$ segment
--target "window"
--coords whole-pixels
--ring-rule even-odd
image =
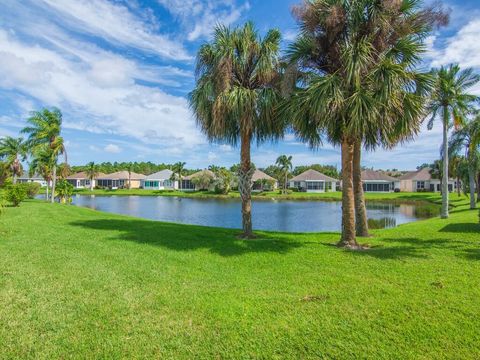
[[[307,190],[324,190],[324,182],[320,182],[316,181],[315,182],[309,181],[307,183],[306,181]]]
[[[416,185],[417,190],[424,190],[425,188],[425,181],[418,181],[417,180]]]

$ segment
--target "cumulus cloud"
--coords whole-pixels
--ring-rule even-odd
[[[113,144],[109,144],[105,146],[103,150],[108,153],[119,153],[123,150],[117,145]]]

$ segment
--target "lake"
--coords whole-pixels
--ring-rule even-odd
[[[241,204],[239,199],[224,199],[212,198],[208,199],[153,196],[111,196],[77,195],[72,198],[74,205],[107,212],[154,220],[179,223],[230,228],[241,228]],[[253,229],[290,232],[306,232],[339,231],[341,227],[341,202],[333,201],[320,201],[254,200],[252,204]],[[428,204],[404,204],[385,202],[367,202],[367,211],[370,227],[375,228],[388,228],[420,219],[438,215],[439,211],[437,206]]]

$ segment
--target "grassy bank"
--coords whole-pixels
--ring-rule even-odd
[[[213,192],[201,191],[193,192],[171,191],[148,190],[140,189],[121,189],[113,190],[99,189],[92,191],[85,189],[76,190],[75,194],[88,195],[99,195],[104,196],[108,195],[125,196],[133,195],[138,196],[168,196],[198,198],[240,198],[239,192],[233,191],[226,195],[220,195]],[[341,201],[341,192],[314,193],[298,192],[291,192],[287,194],[282,194],[278,191],[272,192],[252,193],[253,199],[272,199],[295,200],[322,200]],[[438,193],[409,193],[405,192],[397,193],[366,193],[365,195],[367,200],[386,201],[418,201],[441,202],[441,195]],[[459,197],[455,194],[450,194],[453,206],[457,202],[466,199],[463,195]]]
[[[333,247],[339,236],[333,233],[295,235],[278,233],[261,233],[257,241],[237,241],[235,231],[155,222],[97,212],[88,209],[31,201],[18,208],[8,208],[0,218],[0,342],[2,358],[235,358],[328,358],[479,359],[480,318],[477,313],[480,302],[480,228],[477,211],[469,211],[460,201],[449,220],[432,219],[404,225],[394,229],[376,231],[374,237],[364,241],[372,244],[372,249],[362,252],[349,252]]]

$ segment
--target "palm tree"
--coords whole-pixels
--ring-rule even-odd
[[[459,168],[462,161],[462,156],[456,155],[458,154],[453,154],[451,149],[451,145],[449,144],[450,151],[449,158],[449,173],[453,176],[455,176],[456,182],[457,194],[459,198],[461,195],[461,190],[460,186],[461,178],[461,173]]]
[[[93,185],[96,178],[99,174],[98,166],[93,162],[89,162],[85,171],[88,178],[90,182],[90,191],[93,191],[94,187]]]
[[[294,10],[300,26],[300,34],[288,50],[289,71],[299,74],[293,84],[301,84],[283,105],[284,116],[292,121],[298,137],[315,147],[320,146],[324,137],[342,149],[342,235],[339,245],[357,249],[355,222],[356,208],[364,208],[363,193],[360,176],[360,152],[362,147],[392,146],[409,138],[419,130],[423,116],[429,80],[429,76],[414,70],[423,46],[423,40],[433,24],[438,12],[433,10],[420,10],[418,1],[400,2],[387,2],[372,0],[361,0],[353,2],[338,0],[323,1],[317,0],[306,2]],[[355,191],[353,173],[359,176],[355,178],[357,192]],[[356,206],[356,198],[362,199],[362,203]]]
[[[252,23],[248,22],[242,27],[232,29],[222,26],[216,26],[212,43],[203,44],[197,55],[197,73],[196,86],[189,96],[190,104],[200,128],[210,141],[229,144],[235,146],[240,142],[240,167],[238,173],[239,187],[242,203],[242,238],[253,238],[251,211],[251,181],[254,170],[251,161],[251,141],[259,143],[281,137],[284,132],[284,125],[276,116],[276,104],[280,101],[281,95],[277,86],[279,82],[279,67],[278,54],[281,34],[276,30],[269,30],[263,39],[259,36]]]
[[[54,161],[52,171],[52,188],[51,201],[53,204],[55,197],[55,189],[57,174],[57,166],[58,156],[64,154],[64,162],[67,163],[67,157],[63,137],[60,136],[62,127],[62,114],[60,110],[56,108],[50,110],[45,108],[40,111],[34,111],[27,120],[28,125],[21,132],[29,135],[27,142],[31,151],[35,151],[35,148],[40,147],[45,144],[49,145]]]
[[[16,184],[17,180],[17,177],[21,175],[22,171],[22,166],[21,161],[25,161],[27,156],[27,148],[26,144],[22,138],[7,137],[9,136],[0,139],[0,159],[4,159],[10,170],[13,176],[13,184]]]
[[[449,201],[448,182],[449,178],[448,167],[448,132],[452,125],[458,128],[464,123],[466,115],[473,111],[473,104],[478,101],[478,97],[468,93],[471,88],[480,81],[480,77],[471,68],[463,70],[456,64],[452,64],[434,71],[436,77],[434,89],[428,109],[431,116],[427,127],[431,130],[438,114],[442,122],[443,130],[443,163],[442,186],[442,205],[441,218],[448,218],[449,214]]]
[[[44,145],[39,147],[36,147],[32,154],[32,160],[29,166],[30,177],[36,173],[42,176],[45,180],[47,184],[46,189],[46,200],[49,201],[49,186],[52,180],[52,170],[56,161],[54,158],[52,151],[48,145]],[[55,194],[52,194],[53,199]]]
[[[287,192],[288,178],[291,171],[293,167],[292,162],[292,156],[282,155],[277,158],[277,159],[275,164],[279,167],[283,176],[284,180],[283,193],[286,194]]]
[[[182,184],[183,176],[185,171],[185,167],[186,163],[184,162],[176,162],[172,167],[173,174],[172,175],[171,180],[174,181],[179,181],[179,190],[183,189],[182,188]]]
[[[475,192],[476,175],[479,170],[480,155],[479,151],[480,141],[480,116],[477,116],[475,119],[467,123],[464,127],[453,132],[448,145],[450,150],[450,155],[457,155],[464,150],[468,166],[468,174],[470,198],[470,209],[476,209]]]
[[[131,189],[131,175],[134,169],[134,164],[131,162],[129,162],[126,167],[128,174],[128,189]]]

